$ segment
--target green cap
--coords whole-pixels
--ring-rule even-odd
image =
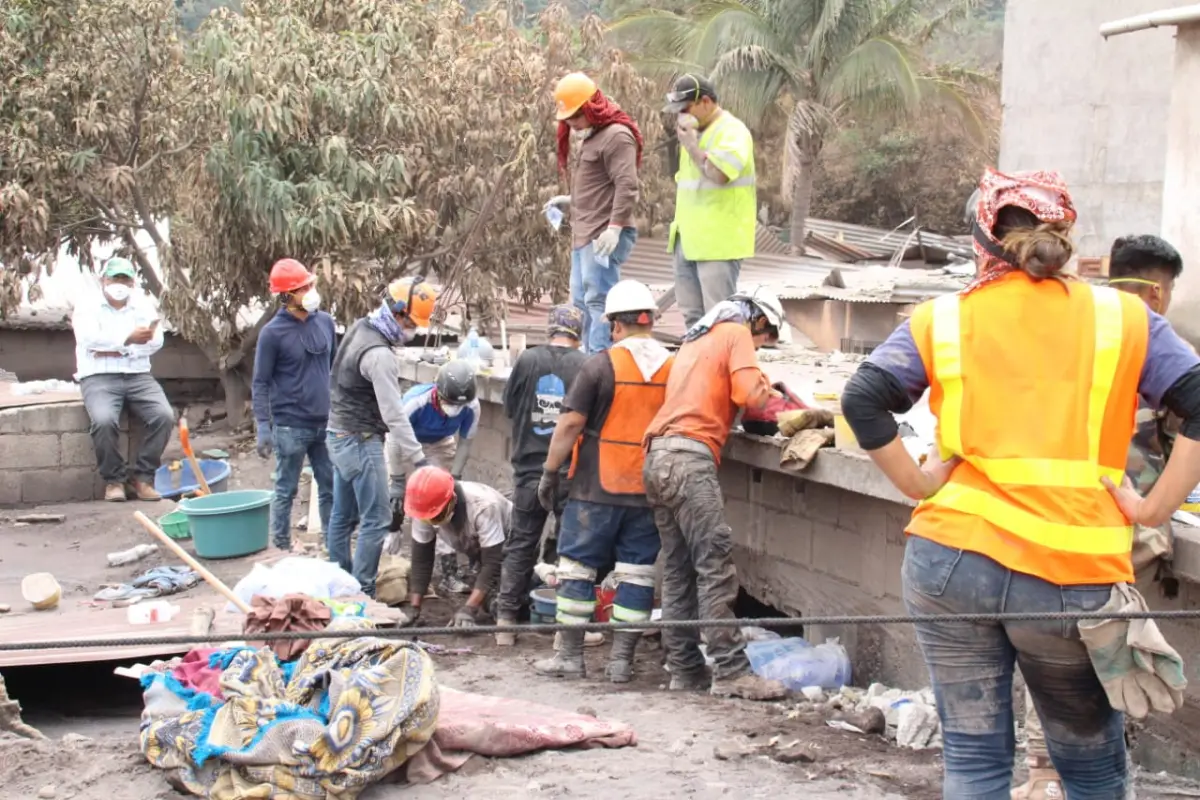
[[[106,263],[103,272],[103,277],[109,278],[116,277],[128,277],[132,279],[136,279],[136,270],[130,261],[121,257],[112,257]]]

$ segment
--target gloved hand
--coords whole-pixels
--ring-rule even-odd
[[[256,443],[256,451],[258,456],[264,460],[270,457],[273,451],[273,446],[272,433],[270,428],[259,428]]]
[[[389,502],[392,515],[388,530],[391,534],[400,531],[404,520],[404,507],[405,485],[402,478],[389,478]]]
[[[421,618],[421,607],[414,607],[404,613],[404,617],[399,624],[399,627],[406,628],[416,627]]]
[[[539,503],[547,512],[553,512],[555,508],[560,479],[560,475],[557,470],[544,470],[538,485],[537,494]]]
[[[451,627],[458,628],[472,628],[477,627],[477,615],[481,609],[467,605],[463,605],[456,612],[451,621]]]
[[[596,256],[602,257],[611,255],[618,245],[621,231],[619,226],[610,225],[600,236],[595,239],[593,243],[593,251]]]
[[[1081,621],[1078,627],[1094,668],[1113,707],[1135,718],[1144,718],[1152,709],[1170,714],[1182,706],[1184,690],[1187,684],[1183,671],[1182,659],[1163,637],[1154,620],[1103,619]],[[1121,614],[1148,611],[1145,599],[1129,584],[1115,584],[1108,602],[1100,609],[1101,613]]]
[[[552,207],[561,209],[570,205],[571,203],[571,195],[558,195],[553,197],[547,202],[543,208],[543,212]]]

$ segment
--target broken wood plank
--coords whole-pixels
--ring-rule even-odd
[[[66,518],[66,514],[29,513],[16,517],[14,521],[18,523],[37,524],[56,524],[65,522]]]

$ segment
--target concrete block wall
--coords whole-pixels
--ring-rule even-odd
[[[82,402],[28,406],[0,410],[0,507],[92,500],[103,497],[104,485],[97,472],[95,455],[89,432],[90,421]],[[123,436],[128,451],[127,426],[122,424]]]

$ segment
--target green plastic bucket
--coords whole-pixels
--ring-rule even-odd
[[[182,510],[176,509],[158,519],[158,525],[171,539],[187,539],[191,536],[188,518]]]
[[[178,506],[188,517],[195,552],[201,557],[215,559],[239,557],[262,551],[268,547],[270,507],[274,492],[263,490],[241,490],[185,499]]]

